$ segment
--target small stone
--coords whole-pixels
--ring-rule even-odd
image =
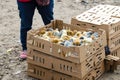
[[[3,66],[4,64],[5,63],[0,63],[0,66]]]

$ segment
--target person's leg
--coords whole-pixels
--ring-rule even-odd
[[[35,4],[33,3],[35,3],[33,0],[32,2],[28,2],[24,3],[20,2],[16,2],[18,3],[19,14],[21,19],[20,34],[20,38],[22,45],[23,50],[27,50],[26,43],[27,35],[27,31],[31,29],[33,16],[34,14],[35,8]]]
[[[54,0],[50,0],[50,4],[47,6],[37,6],[38,11],[41,15],[42,18],[45,25],[50,23],[52,19],[53,20],[54,19],[53,16],[53,12],[54,4]]]

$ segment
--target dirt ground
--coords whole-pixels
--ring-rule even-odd
[[[21,45],[19,39],[19,31],[20,21],[17,6],[16,0],[0,0],[0,80],[38,80],[33,78],[32,78],[28,76],[26,71],[27,69],[27,65],[26,61],[19,61],[18,55],[19,57],[19,53],[21,50]],[[105,4],[120,5],[120,0],[85,0],[86,2],[87,3],[82,2],[79,0],[55,0],[54,13],[55,19],[60,19],[64,20],[64,22],[70,23],[71,18],[99,4]],[[117,71],[113,73],[105,73],[101,76],[99,80],[120,80],[120,68],[118,67]],[[43,23],[40,16],[37,12],[37,9],[36,12],[34,16],[33,23],[33,28],[37,28],[44,24]]]

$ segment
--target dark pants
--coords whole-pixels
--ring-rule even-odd
[[[31,28],[32,24],[33,17],[35,10],[36,7],[38,11],[41,16],[43,21],[45,25],[50,23],[51,20],[53,20],[53,13],[54,1],[52,0],[50,0],[50,4],[47,6],[38,6],[36,2],[35,1],[35,0],[30,1],[32,2],[28,2],[24,3],[17,1],[18,5],[19,13],[21,19],[20,34],[20,38],[22,45],[23,50],[27,50],[26,42],[27,36],[27,31],[29,31],[32,27]]]

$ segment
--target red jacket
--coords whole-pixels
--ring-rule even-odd
[[[24,2],[30,2],[32,0],[19,0],[17,1]]]

